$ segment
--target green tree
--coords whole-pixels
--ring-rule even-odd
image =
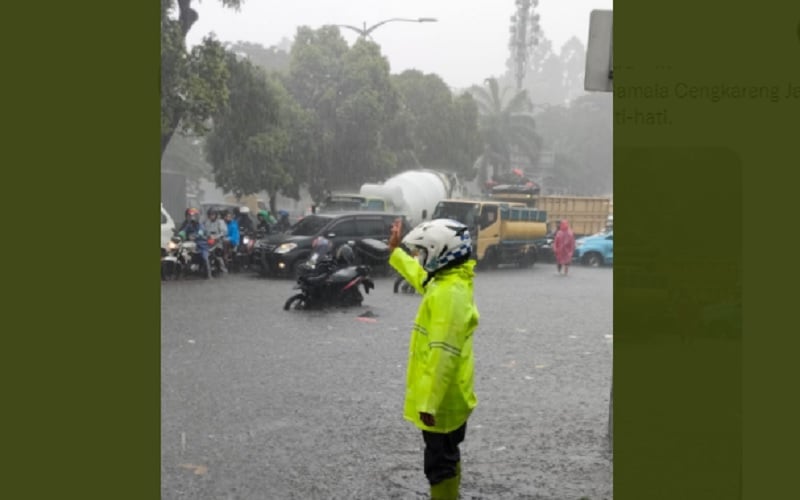
[[[416,70],[408,70],[391,78],[401,97],[399,119],[404,122],[402,141],[393,145],[398,148],[398,158],[411,157],[414,161],[413,165],[450,171],[469,178],[473,173],[473,164],[481,152],[477,105],[469,93],[454,98],[450,89],[437,74],[425,74]]]
[[[306,149],[297,148],[298,144],[309,145],[302,135],[304,115],[277,78],[270,77],[262,70],[256,67],[247,59],[240,59],[230,52],[226,57],[227,69],[230,75],[227,85],[231,89],[227,105],[219,110],[213,117],[214,128],[207,137],[206,152],[212,166],[217,186],[237,196],[245,196],[265,190],[269,196],[271,209],[275,210],[275,197],[279,193],[297,198],[297,165],[304,160]]]
[[[477,164],[482,181],[487,180],[489,167],[496,174],[504,174],[510,170],[512,153],[519,152],[533,163],[537,160],[540,142],[532,112],[533,107],[526,90],[516,91],[508,101],[505,96],[509,88],[505,86],[501,92],[497,78],[490,78],[485,81],[486,87],[473,86],[470,91],[476,98],[480,110],[479,128],[483,142],[483,152],[479,158]]]
[[[350,48],[335,26],[326,26],[316,30],[305,27],[298,28],[292,50],[287,86],[298,103],[313,116],[311,127],[316,150],[306,169],[305,181],[314,200],[319,202],[325,191],[337,189],[352,189],[364,182],[381,179],[392,173],[397,161],[384,136],[389,124],[393,123],[398,109],[398,96],[390,81],[389,64],[375,43],[360,39]]]
[[[208,132],[207,119],[227,100],[226,78],[223,45],[212,37],[205,37],[201,44],[187,52],[185,41],[186,35],[200,16],[191,7],[191,0],[161,0],[161,153],[162,157],[173,135],[179,129],[199,135]],[[243,0],[220,0],[224,6],[238,9]]]

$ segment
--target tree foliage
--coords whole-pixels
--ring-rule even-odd
[[[161,154],[163,155],[172,136],[178,129],[200,135],[207,132],[206,120],[227,100],[226,78],[223,46],[212,37],[205,37],[201,44],[189,51],[186,50],[185,38],[188,32],[200,16],[191,8],[192,0],[161,0]],[[237,9],[241,6],[242,0],[220,0],[223,5]]]
[[[307,172],[304,178],[314,199],[319,200],[325,191],[337,189],[352,189],[364,181],[382,179],[393,172],[397,160],[384,139],[385,126],[393,121],[398,108],[398,96],[390,81],[388,61],[381,55],[379,45],[361,38],[350,48],[335,26],[327,26],[316,30],[304,26],[298,29],[292,49],[287,85],[298,104],[312,116],[312,141],[317,148],[307,167]]]
[[[488,167],[492,167],[496,175],[510,171],[512,154],[517,151],[526,156],[532,163],[536,161],[539,152],[540,140],[532,113],[533,107],[526,90],[516,91],[509,99],[505,98],[510,87],[504,87],[501,91],[498,79],[488,78],[485,87],[474,86],[470,90],[474,95],[478,103],[480,112],[479,125],[484,148],[478,162],[482,180],[486,180]]]
[[[208,159],[212,166],[217,186],[237,196],[243,196],[266,191],[274,208],[274,198],[279,192],[289,196],[297,196],[297,178],[298,164],[305,160],[305,150],[298,150],[297,145],[305,141],[302,133],[305,118],[279,80],[269,76],[246,59],[239,59],[235,54],[229,53],[226,57],[226,65],[230,76],[227,84],[230,89],[230,96],[226,105],[215,114],[213,131],[208,135],[206,147]]]
[[[437,74],[425,74],[416,70],[408,70],[391,78],[401,97],[401,110],[398,114],[398,120],[404,122],[394,134],[403,133],[402,140],[393,143],[399,157],[406,160],[401,166],[408,165],[409,156],[415,162],[410,165],[444,170],[456,173],[468,178],[473,175],[473,163],[481,151],[477,117],[478,117],[477,105],[469,93],[454,97],[450,89]]]

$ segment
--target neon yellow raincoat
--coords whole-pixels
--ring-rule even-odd
[[[423,289],[422,284],[428,274],[419,263],[399,247],[391,253],[389,263],[423,296],[410,338],[404,418],[415,424],[419,429],[442,433],[450,432],[463,425],[477,404],[477,398],[473,391],[473,365],[472,335],[478,324],[479,314],[473,300],[474,261],[470,260],[456,267],[439,271]],[[435,426],[429,427],[420,421],[419,412],[432,414],[435,418]]]

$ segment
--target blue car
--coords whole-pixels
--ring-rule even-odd
[[[573,256],[573,260],[584,265],[595,267],[613,264],[613,231],[598,233],[594,235],[576,239],[576,248]]]

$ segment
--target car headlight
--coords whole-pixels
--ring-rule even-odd
[[[297,247],[297,244],[293,243],[285,243],[280,245],[276,248],[274,252],[278,254],[284,254],[289,252]]]

